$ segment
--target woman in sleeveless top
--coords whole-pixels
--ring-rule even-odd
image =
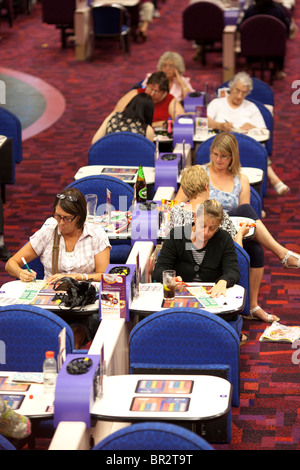
[[[210,196],[220,201],[226,211],[231,215],[247,217],[255,220],[256,228],[254,238],[259,245],[269,250],[281,260],[282,265],[286,268],[300,268],[300,255],[288,250],[276,241],[250,205],[250,186],[248,178],[240,172],[240,164],[238,148],[238,144],[233,134],[224,132],[217,135],[214,140],[211,147],[210,161],[205,168],[209,177],[209,184]],[[250,268],[250,317],[264,321],[271,322],[278,319],[278,318],[265,312],[257,303],[258,295],[263,276],[264,266],[252,266]],[[188,199],[180,189],[176,198],[179,203]],[[256,254],[250,255],[250,260],[258,257],[258,250]]]
[[[114,111],[106,118],[92,139],[92,144],[107,134],[118,132],[130,132],[140,134],[153,141],[154,137],[154,131],[152,127],[152,123],[154,110],[154,104],[152,98],[148,95],[144,93],[137,95],[130,101],[122,112]]]

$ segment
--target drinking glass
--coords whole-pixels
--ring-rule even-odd
[[[94,222],[95,220],[96,215],[97,203],[98,199],[96,194],[87,194],[85,197],[87,204],[87,222]]]
[[[176,271],[174,270],[167,270],[163,271],[163,296],[165,300],[173,300],[175,297],[175,288],[176,280],[175,282],[176,275]]]

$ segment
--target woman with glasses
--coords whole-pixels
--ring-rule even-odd
[[[237,140],[233,134],[223,132],[217,135],[213,141],[211,148],[210,161],[205,167],[209,180],[209,193],[211,197],[219,201],[226,212],[232,216],[246,217],[254,220],[256,224],[255,234],[253,239],[256,243],[245,243],[244,247],[248,252],[250,259],[250,318],[268,322],[278,321],[279,319],[274,315],[266,313],[258,304],[258,296],[264,272],[264,253],[262,247],[272,252],[281,262],[284,268],[300,269],[300,255],[289,250],[276,241],[250,205],[250,186],[248,178],[241,173]],[[185,202],[189,199],[181,186],[175,200],[179,202]]]
[[[234,132],[235,129],[243,131],[248,131],[253,128],[267,128],[264,119],[256,105],[252,102],[246,99],[247,95],[253,90],[253,82],[250,76],[245,72],[238,72],[228,84],[230,90],[228,96],[212,100],[209,104],[207,108],[208,124],[209,128],[227,132]],[[282,182],[273,169],[270,159],[268,159],[267,176],[278,195],[285,195],[289,190],[288,186]]]
[[[53,223],[45,223],[43,227],[30,237],[29,242],[10,258],[5,267],[8,273],[24,282],[33,281],[36,277],[36,271],[24,268],[24,260],[28,263],[39,256],[44,268],[46,283],[54,283],[63,277],[67,276],[79,281],[89,280],[100,281],[109,263],[111,246],[104,230],[95,224],[86,224],[87,208],[85,197],[77,188],[69,188],[56,195],[53,206]],[[78,324],[78,319],[74,325],[73,320],[69,321],[73,330],[76,349],[80,348],[85,341],[91,340],[95,333],[99,323],[99,315],[95,314],[89,316]]]
[[[28,243],[12,256],[6,264],[5,268],[8,273],[24,282],[29,282],[36,278],[35,271],[30,272],[24,267],[23,258],[28,263],[39,256],[44,268],[46,282],[53,283],[66,275],[80,281],[91,279],[98,282],[109,263],[110,253],[110,243],[104,230],[96,225],[86,223],[87,210],[85,197],[77,188],[69,188],[56,195],[54,202],[52,215],[57,223],[51,224],[46,224],[31,237]],[[59,242],[58,272],[53,273],[53,267],[52,258],[54,237],[56,230]]]
[[[141,87],[137,89],[132,89],[119,100],[113,112],[122,112],[133,97],[139,94],[144,93],[150,96],[154,103],[154,110],[152,127],[161,127],[165,125],[167,121],[170,117],[173,121],[177,115],[184,114],[184,110],[181,104],[169,92],[169,80],[164,72],[159,71],[152,74],[149,78],[145,87]]]
[[[169,83],[169,88],[170,94],[174,96],[179,102],[183,102],[184,99],[189,92],[195,91],[190,83],[190,78],[184,76],[185,70],[185,65],[183,57],[179,54],[175,52],[168,51],[163,53],[159,59],[157,65],[157,70],[165,73],[168,79]],[[142,85],[142,86],[146,86],[148,78],[151,76],[148,73]]]

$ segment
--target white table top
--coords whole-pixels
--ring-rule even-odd
[[[30,383],[27,391],[17,390],[17,385],[14,391],[9,390],[7,391],[0,389],[0,396],[7,395],[11,396],[16,395],[22,395],[25,397],[22,402],[20,408],[14,410],[18,413],[22,414],[31,418],[43,418],[52,416],[54,412],[53,403],[54,395],[53,397],[44,394],[44,390],[43,383]],[[4,377],[12,377],[18,373],[14,372],[0,371],[0,379]],[[32,373],[29,375],[36,376],[40,376],[40,373]],[[26,386],[22,384],[22,386]]]
[[[269,130],[267,129],[263,129],[253,128],[247,132],[241,131],[237,129],[232,129],[232,132],[243,133],[241,134],[247,135],[257,141],[261,143],[263,143],[269,140],[270,134]],[[216,135],[209,130],[207,134],[195,134],[193,138],[194,142],[203,142],[211,137]]]
[[[163,419],[170,420],[195,420],[206,419],[221,416],[228,412],[231,401],[231,385],[227,380],[218,377],[203,375],[133,375],[109,376],[105,376],[103,383],[103,397],[96,400],[91,410],[91,414],[99,419],[106,419],[114,421],[138,420],[147,418],[147,420]],[[177,398],[190,398],[188,411],[130,411],[132,401],[134,397],[140,397],[155,398],[159,397],[170,398],[175,396]],[[192,393],[188,394],[164,394],[136,393],[136,388],[139,380],[147,381],[154,380],[185,381],[193,381]]]
[[[140,284],[139,296],[133,299],[130,308],[131,313],[139,315],[152,313],[164,310],[162,306],[163,298],[163,286],[159,283],[146,283],[144,284]],[[226,314],[230,312],[238,312],[242,309],[244,304],[245,290],[242,286],[235,285],[232,287],[227,289],[226,293],[226,297],[222,296],[217,299],[215,299],[219,306],[217,307],[203,307],[206,311],[219,315]],[[188,283],[192,286],[202,286],[198,283]],[[210,286],[215,284],[213,283],[204,283],[201,285]]]
[[[18,304],[26,304],[30,305],[34,297],[34,292],[36,296],[43,282],[42,280],[38,280],[35,282],[25,283],[19,280],[14,280],[6,283],[1,286],[0,301],[0,306]],[[66,307],[57,305],[46,305],[39,303],[35,303],[36,306],[49,310],[62,313],[66,315],[69,313],[73,315],[77,312],[79,315],[82,314],[94,312],[99,310],[99,303],[98,298],[94,304],[84,306],[81,310],[75,307],[74,309],[70,310]],[[25,299],[20,300],[20,298],[26,290],[28,294],[27,300]]]

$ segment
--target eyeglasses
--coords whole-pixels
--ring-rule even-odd
[[[176,68],[174,64],[173,63],[169,63],[165,62],[162,64],[162,68],[169,68],[173,69]]]
[[[212,152],[211,155],[211,156],[215,158],[226,159],[230,159],[231,157],[231,155],[223,155],[217,154]]]
[[[57,213],[54,211],[52,215],[54,219],[58,221],[59,222],[63,221],[64,223],[68,224],[72,223],[77,216],[78,215],[72,216],[74,217],[66,216],[62,216]]]
[[[239,88],[233,88],[232,91],[234,93],[237,95],[240,95],[244,97],[248,95],[249,93],[248,89],[247,91],[240,90]]]
[[[78,202],[78,200],[75,196],[67,195],[60,193],[56,195],[57,198],[61,200],[66,199],[71,202]]]
[[[158,95],[164,93],[160,90],[156,90],[151,87],[152,86],[147,85],[147,87],[146,87],[150,92],[151,96],[152,94],[154,95]]]

